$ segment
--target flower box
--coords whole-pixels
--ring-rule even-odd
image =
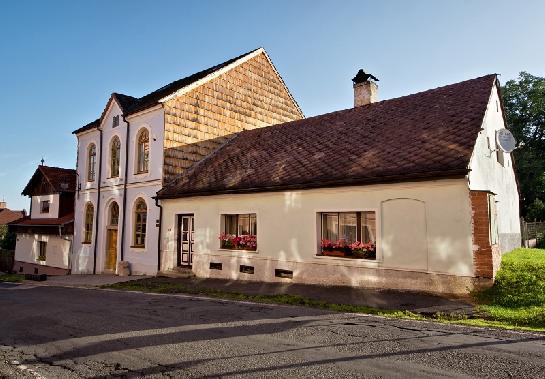
[[[346,257],[347,255],[348,254],[344,251],[337,250],[334,250],[330,251],[322,251],[322,255],[326,256],[341,257]]]
[[[238,250],[257,251],[257,241],[255,235],[243,235],[239,236],[223,233],[221,233],[219,237],[220,243],[220,247],[224,249]]]
[[[321,255],[324,256],[343,257],[355,259],[367,259],[376,260],[376,248],[374,242],[365,243],[358,241],[349,244],[344,240],[331,241],[323,239],[321,242]]]

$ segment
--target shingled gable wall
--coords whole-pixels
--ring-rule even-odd
[[[164,102],[165,124],[163,183],[167,183],[194,163],[199,161],[226,141],[226,137],[240,131],[300,119],[303,115],[287,90],[265,53],[261,52],[230,70],[184,94]]]
[[[488,197],[489,193],[485,191],[470,191],[470,196],[472,211],[472,231],[473,247],[474,273],[476,277],[487,278],[493,279],[498,269],[501,257],[499,246],[490,244],[490,218],[488,202]]]

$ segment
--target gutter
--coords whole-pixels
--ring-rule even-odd
[[[123,120],[126,124],[126,134],[125,138],[126,142],[125,147],[125,163],[123,193],[122,217],[121,230],[121,234],[120,238],[121,242],[120,251],[120,261],[124,260],[125,233],[126,207],[126,201],[128,177],[129,155],[129,140],[130,124],[127,120],[124,114],[122,116]]]
[[[158,231],[157,248],[158,250],[157,255],[157,272],[159,273],[161,269],[161,243],[162,225],[162,221],[163,209],[162,205],[159,204],[159,200],[156,195],[154,198],[156,207],[159,207],[160,212],[159,215],[159,227]]]
[[[99,166],[97,181],[97,208],[95,216],[95,232],[94,237],[93,270],[93,274],[96,274],[97,249],[98,236],[99,226],[100,202],[101,196],[100,197],[101,183],[102,162],[103,146],[103,130],[100,128],[98,128],[100,135],[99,144],[100,148],[99,149],[100,153]]]

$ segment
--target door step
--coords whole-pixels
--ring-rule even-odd
[[[158,275],[161,276],[173,278],[193,278],[196,276],[195,275],[191,269],[192,268],[179,267],[175,267],[175,268],[165,271],[162,272]]]

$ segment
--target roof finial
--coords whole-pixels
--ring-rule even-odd
[[[41,161],[39,162],[41,162],[41,166],[44,166],[44,162],[45,162],[44,158],[42,157]]]

